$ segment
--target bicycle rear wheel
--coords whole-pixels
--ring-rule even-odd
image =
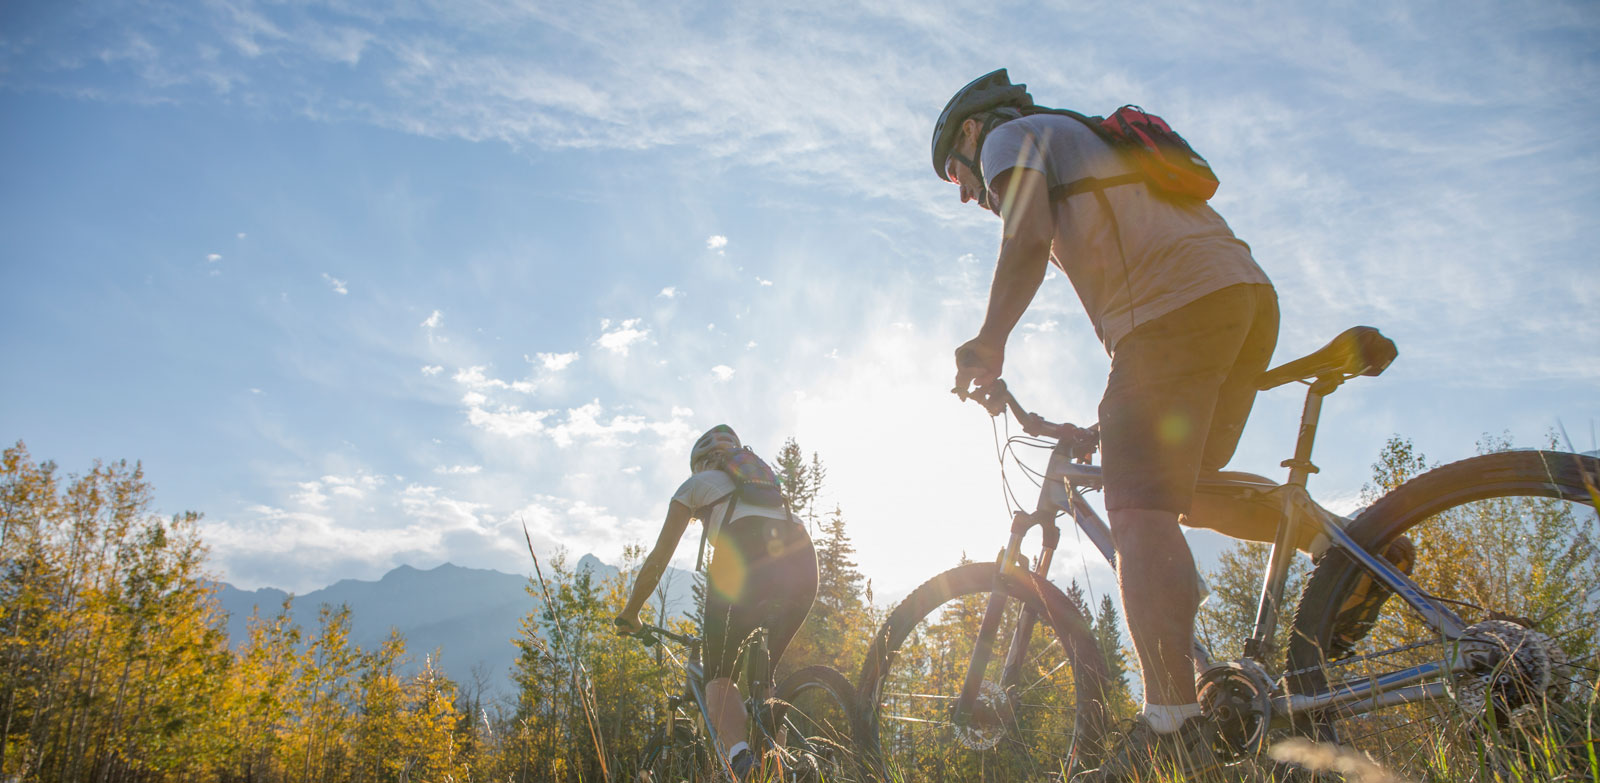
[[[1287,661],[1294,690],[1305,693],[1356,682],[1372,675],[1440,661],[1470,651],[1481,662],[1475,672],[1434,681],[1432,696],[1356,717],[1332,710],[1312,717],[1319,730],[1333,729],[1343,742],[1366,749],[1407,774],[1466,779],[1520,774],[1550,780],[1571,772],[1595,774],[1591,754],[1597,717],[1593,700],[1600,643],[1600,529],[1595,512],[1600,459],[1558,452],[1514,451],[1479,456],[1428,471],[1383,497],[1353,521],[1347,532],[1368,551],[1379,552],[1404,533],[1418,549],[1414,580],[1471,626],[1467,641],[1445,641],[1407,602],[1392,597],[1383,604],[1369,633],[1344,661],[1326,662],[1338,610],[1367,577],[1347,556],[1333,550],[1316,566],[1302,594]]]
[[[990,718],[958,727],[951,717],[972,657],[980,622],[999,570],[995,563],[973,563],[944,572],[915,590],[891,613],[870,647],[858,686],[863,712],[863,742],[877,774],[894,781],[1005,781],[1067,779],[1075,770],[1097,766],[1105,727],[1105,664],[1085,617],[1058,588],[1032,573],[1008,570],[999,583],[1006,599],[1004,618],[985,675],[979,702]],[[1007,649],[1023,606],[1037,614],[1018,679],[1008,689],[999,682]]]
[[[829,781],[855,781],[862,780],[860,758],[855,746],[854,736],[859,718],[854,687],[840,672],[826,665],[812,665],[784,677],[778,689],[779,702],[775,710],[777,722],[785,747],[795,755],[804,757],[817,779]]]

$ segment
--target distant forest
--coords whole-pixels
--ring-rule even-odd
[[[84,474],[63,476],[51,461],[35,461],[21,442],[5,450],[0,483],[0,726],[0,779],[107,783],[205,780],[271,783],[282,781],[627,781],[665,702],[681,688],[681,674],[643,644],[613,635],[611,620],[623,605],[644,550],[630,547],[615,578],[571,567],[564,555],[543,563],[527,586],[529,610],[515,639],[514,695],[489,697],[482,683],[454,682],[435,667],[429,650],[412,650],[398,634],[372,650],[351,643],[349,609],[324,606],[313,628],[291,623],[287,610],[251,618],[248,639],[228,641],[194,512],[163,518],[152,513],[153,491],[137,462],[96,463]],[[783,662],[787,669],[825,662],[854,679],[869,641],[888,609],[874,604],[870,580],[856,566],[846,512],[823,504],[826,468],[790,438],[774,462],[797,514],[812,528],[821,571],[818,601]],[[1235,655],[1254,605],[1265,545],[1239,544],[1206,576],[1215,593],[1202,609],[1200,629],[1218,655]],[[1419,543],[1422,563],[1452,563],[1449,578],[1500,581],[1540,553],[1506,546],[1487,554],[1470,548],[1494,530],[1477,520],[1471,530],[1446,531]],[[1061,586],[1081,606],[1111,663],[1118,712],[1131,713],[1136,696],[1118,610],[1109,595],[1092,607],[1075,581]],[[1375,463],[1369,500],[1427,467],[1408,441],[1395,438]],[[1529,617],[1574,610],[1568,590],[1522,583],[1517,608]],[[1576,659],[1593,660],[1592,635],[1570,640]],[[1590,546],[1577,563],[1588,580],[1600,559]],[[1579,595],[1575,611],[1594,612],[1593,597]],[[955,629],[952,638],[975,636],[975,628]],[[956,563],[929,564],[929,577]],[[1418,580],[1445,578],[1424,567]],[[691,619],[670,621],[694,631]]]

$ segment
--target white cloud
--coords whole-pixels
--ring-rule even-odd
[[[421,367],[421,371],[424,375],[431,376],[435,376],[440,374],[444,368],[438,365],[429,365]]]
[[[711,372],[718,382],[726,382],[730,380],[735,373],[734,368],[724,365],[717,365],[712,368]]]
[[[509,382],[496,378],[491,378],[486,374],[484,366],[473,366],[458,370],[452,379],[470,390],[480,391],[485,390],[508,390],[530,395],[536,390],[537,386],[535,382],[522,380]]]
[[[385,477],[360,473],[348,476],[336,475],[325,475],[319,479],[298,483],[299,491],[291,495],[292,499],[304,507],[315,510],[325,509],[333,500],[362,500],[370,493],[382,487],[386,482]]]
[[[666,438],[685,436],[691,432],[687,424],[676,417],[666,421],[652,421],[642,416],[615,414],[608,419],[603,419],[604,410],[598,399],[587,404],[568,410],[565,421],[549,429],[551,438],[557,446],[565,447],[580,439],[609,444],[621,442],[622,436],[648,434]]]
[[[223,257],[219,254],[215,253],[211,253],[206,256],[206,261],[209,263],[214,263],[220,261]]]
[[[445,466],[441,465],[434,468],[434,473],[444,475],[470,475],[480,473],[483,466],[477,465],[461,465]]]
[[[759,276],[755,278],[760,286],[769,287],[774,285],[773,281],[764,279]]]
[[[615,329],[609,329],[610,323],[609,319],[602,320],[601,328],[604,334],[594,343],[604,349],[616,354],[623,356],[627,355],[631,346],[647,338],[649,334],[649,328],[642,329],[638,327],[642,319],[635,318],[626,320],[617,325]]]
[[[467,417],[471,425],[490,434],[510,438],[541,434],[548,431],[544,421],[556,412],[552,410],[526,411],[515,405],[487,406],[483,395],[467,395],[462,401],[468,406]]]
[[[566,353],[541,353],[535,354],[545,370],[553,372],[560,372],[569,366],[580,357],[576,351]]]
[[[348,295],[348,290],[345,281],[333,277],[327,273],[323,273],[322,277],[330,286],[335,293],[342,295]]]
[[[242,240],[247,238],[247,234],[243,232],[236,233],[236,239]]]
[[[706,247],[711,250],[722,252],[728,244],[728,240],[726,236],[720,235],[711,235],[706,241]]]
[[[430,316],[421,323],[421,326],[431,329],[438,327],[442,322],[442,315],[441,311],[436,309],[432,312]]]
[[[661,289],[657,296],[663,298],[672,299],[677,297],[680,294],[675,286],[668,286]]]

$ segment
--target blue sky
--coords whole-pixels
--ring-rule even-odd
[[[217,574],[237,584],[307,591],[344,577],[375,578],[400,563],[528,570],[521,523],[540,546],[615,559],[626,542],[651,543],[696,434],[725,420],[768,455],[792,435],[830,467],[827,498],[848,513],[861,567],[883,597],[900,594],[966,552],[983,558],[1002,544],[1006,519],[988,418],[949,395],[952,351],[980,322],[1000,226],[928,169],[930,124],[954,89],[1002,65],[1042,103],[1100,113],[1134,102],[1168,118],[1213,164],[1224,183],[1214,202],[1277,285],[1285,318],[1277,360],[1293,359],[1355,323],[1377,326],[1397,341],[1401,356],[1384,377],[1353,382],[1327,403],[1312,492],[1335,510],[1350,511],[1384,440],[1402,433],[1435,461],[1468,457],[1482,434],[1507,432],[1529,446],[1558,426],[1589,451],[1600,415],[1599,152],[1600,14],[1593,3],[926,3],[397,2],[197,0],[189,2],[10,2],[0,9],[0,314],[0,433],[75,472],[97,458],[142,459],[163,512],[201,510]],[[1108,362],[1064,277],[1052,274],[1011,343],[1006,377],[1024,401],[1056,419],[1092,420]],[[1286,389],[1262,396],[1234,466],[1276,476],[1291,447],[1301,396]],[[1080,557],[1059,556],[1058,577],[1084,572]]]

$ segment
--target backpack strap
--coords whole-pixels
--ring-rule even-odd
[[[731,520],[734,507],[737,502],[737,489],[713,502],[709,505],[714,506],[724,500],[728,501],[727,510],[719,527],[719,533]],[[704,564],[704,557],[710,529],[709,525],[702,523],[702,535],[695,570],[699,572]]]
[[[1061,185],[1050,188],[1049,196],[1052,201],[1067,198],[1082,193],[1101,190],[1105,188],[1142,182],[1147,179],[1142,173],[1135,172],[1127,174],[1101,178],[1086,177]],[[1024,115],[1047,114],[1069,117],[1081,123],[1114,148],[1118,147],[1117,139],[1102,125],[1104,118],[1088,116],[1072,110],[1041,107],[1031,107],[1024,111]]]
[[[1143,173],[1136,172],[1108,177],[1085,177],[1062,185],[1058,185],[1049,189],[1049,199],[1055,201],[1088,192],[1103,193],[1104,188],[1137,183],[1148,181]]]

